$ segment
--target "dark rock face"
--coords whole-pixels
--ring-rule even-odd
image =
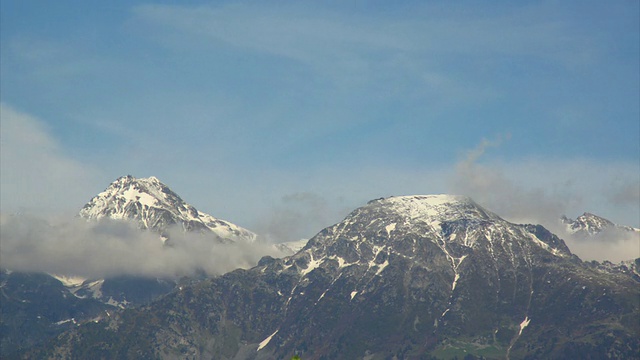
[[[138,307],[148,304],[173,290],[178,285],[185,283],[197,283],[200,279],[184,279],[178,282],[159,279],[126,276],[122,276],[94,281],[88,280],[80,285],[66,286],[59,280],[49,274],[14,272],[2,269],[0,273],[0,307],[1,311],[0,326],[0,359],[17,358],[28,349],[44,344],[65,331],[115,315],[121,309]]]
[[[356,210],[340,223],[323,230],[295,255],[283,259],[263,258],[255,269],[235,271],[214,279],[183,287],[144,308],[129,310],[62,334],[52,345],[30,353],[31,357],[72,358],[107,358],[286,359],[297,353],[304,359],[413,359],[483,357],[487,359],[634,358],[640,349],[640,286],[633,276],[623,272],[604,271],[581,261],[570,253],[563,241],[540,226],[511,224],[465,198],[448,196],[409,196],[375,200]]]
[[[83,284],[71,289],[74,295],[81,298],[92,298],[111,305],[122,308],[129,307],[134,307],[147,304],[174,289],[176,282],[171,280],[154,278],[149,278],[134,276],[118,276],[94,281],[88,280]]]
[[[73,295],[61,282],[46,274],[9,272],[3,269],[0,273],[0,307],[1,311],[0,334],[0,354],[2,358],[14,356],[21,350],[37,345],[63,331],[76,327],[80,324],[105,315],[107,311],[115,312],[115,308],[93,299],[81,299]]]

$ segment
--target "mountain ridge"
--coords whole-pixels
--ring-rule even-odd
[[[144,356],[154,358],[282,359],[298,354],[307,359],[327,359],[448,358],[470,354],[487,358],[578,358],[606,356],[625,357],[640,350],[639,329],[633,324],[640,318],[638,281],[624,273],[613,273],[591,268],[571,253],[562,240],[539,225],[513,224],[464,198],[444,196],[410,196],[375,200],[355,210],[342,221],[321,231],[294,255],[280,259],[265,257],[252,269],[235,271],[191,286],[185,286],[142,309],[132,310],[71,331],[60,336],[55,345],[39,354],[66,354],[79,359],[107,353],[112,357]],[[98,342],[104,338],[113,339],[109,345]],[[607,333],[616,334],[610,342]]]

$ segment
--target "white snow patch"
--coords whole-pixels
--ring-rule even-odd
[[[116,300],[112,298],[114,297],[109,297],[109,299],[106,303],[109,305],[123,309],[125,309],[128,304],[130,304],[130,302],[126,300],[121,301],[123,302],[119,302]]]
[[[138,191],[137,189],[129,188],[122,194],[125,199],[129,201],[137,201],[141,204],[146,206],[151,207],[155,206],[157,201],[154,197],[147,193]]]
[[[325,296],[325,295],[329,289],[328,287],[320,296],[316,301],[315,305],[316,304]]]
[[[441,224],[441,222],[437,220],[433,220],[435,221],[431,221],[429,225],[438,233],[442,231]]]
[[[392,223],[392,224],[387,225],[385,228],[386,231],[388,236],[390,236],[391,231],[395,230],[396,226],[396,223]]]
[[[458,279],[459,281],[460,275],[457,273],[455,273],[454,280],[452,284],[452,291],[455,290],[457,283]]]
[[[327,257],[327,259],[336,260],[338,263],[338,267],[341,268],[349,266],[355,264],[353,263],[349,263],[343,258],[336,255],[331,255],[333,256]]]
[[[376,218],[376,219],[371,220],[367,226],[368,227],[369,227],[378,221],[380,220]]]
[[[384,263],[377,265],[379,264],[375,264],[379,267],[378,268],[376,272],[376,275],[379,275],[389,264],[388,258]]]
[[[525,318],[520,324],[519,337],[524,329],[524,328],[528,326],[530,322],[530,320],[527,315]]]
[[[295,289],[296,291],[298,285],[297,285],[291,290],[290,295],[285,304],[285,306],[286,308],[289,304],[295,292]]]
[[[97,299],[102,297],[101,287],[104,282],[104,279],[99,279],[101,280],[97,280],[90,283],[86,286],[89,290],[92,295],[92,298],[96,298]]]
[[[82,277],[70,275],[69,275],[48,274],[50,275],[61,282],[65,287],[75,287],[83,284],[87,279]]]
[[[282,271],[279,272],[285,271],[292,267],[293,265],[293,263],[288,265],[283,266],[283,267]]]
[[[315,260],[317,259],[314,259],[312,254],[310,252],[311,259],[306,269],[301,270],[301,273],[303,276],[307,274],[313,270],[318,267],[323,263],[324,259],[322,258]]]
[[[457,204],[469,202],[469,199],[465,197],[449,195],[417,195],[415,196],[402,196],[385,199],[385,201],[391,202],[398,211],[409,215],[409,218],[413,219],[422,218],[425,216],[435,218],[444,216],[446,218],[451,208],[448,204]]]
[[[258,351],[265,347],[271,340],[273,336],[274,336],[278,333],[279,329],[266,338],[261,342],[260,342],[259,346],[257,350]]]
[[[534,243],[546,250],[550,252],[554,255],[556,256],[565,257],[566,255],[562,253],[557,249],[551,247],[547,244],[542,241],[536,236],[532,234],[528,234],[530,239],[532,239]]]
[[[68,322],[74,321],[75,322],[73,318],[70,319],[62,320],[55,323],[56,325],[60,325],[64,324]]]
[[[341,272],[330,284],[328,287],[321,295],[316,301],[314,304],[315,306],[320,301],[331,288],[337,280],[341,278],[342,274]]]

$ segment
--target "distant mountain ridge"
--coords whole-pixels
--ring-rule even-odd
[[[640,229],[616,224],[609,220],[597,215],[586,212],[574,220],[562,215],[561,219],[562,223],[566,225],[568,233],[583,236],[593,236],[603,232],[612,230],[617,231],[640,233]]]
[[[116,220],[127,220],[136,222],[141,229],[147,229],[161,233],[165,232],[170,226],[178,225],[185,231],[209,232],[226,241],[234,241],[238,240],[255,241],[256,234],[239,226],[199,211],[194,207],[181,199],[177,194],[155,177],[143,178],[136,178],[128,174],[117,179],[108,186],[105,190],[94,197],[80,210],[79,216],[89,220],[98,220],[104,218],[108,218]]]
[[[465,197],[445,195],[418,195],[374,200],[355,210],[339,223],[322,230],[294,255],[281,259],[265,257],[253,269],[236,271],[196,284],[182,287],[144,308],[130,310],[74,329],[60,336],[53,345],[32,353],[36,357],[107,358],[176,358],[256,360],[285,359],[298,354],[304,359],[449,359],[453,358],[520,359],[634,358],[640,350],[640,290],[638,279],[628,272],[595,268],[572,254],[562,240],[541,226],[512,224]]]
[[[488,358],[579,358],[605,356],[622,358],[640,350],[639,307],[640,259],[616,263],[581,262],[560,239],[541,226],[512,224],[461,195],[416,195],[376,199],[353,211],[342,222],[326,228],[311,239],[272,245],[287,258],[264,257],[254,269],[233,271],[217,278],[163,279],[123,276],[90,280],[62,275],[26,274],[2,270],[0,280],[3,299],[0,329],[2,355],[22,353],[65,331],[52,347],[34,349],[34,357],[93,358],[208,358],[259,360],[287,358],[300,353],[304,359],[427,359],[472,356]],[[117,179],[80,209],[79,216],[90,221],[105,219],[132,221],[141,229],[165,235],[172,228],[209,235],[225,243],[260,241],[253,232],[196,210],[155,177],[135,178],[129,175]],[[587,212],[575,220],[562,218],[570,234],[593,236],[613,231],[640,232]]]

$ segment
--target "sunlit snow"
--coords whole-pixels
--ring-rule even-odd
[[[53,277],[58,280],[66,287],[73,287],[78,286],[83,284],[87,279],[82,277],[70,275],[67,275],[49,274]]]
[[[313,270],[321,265],[324,260],[323,258],[317,259],[316,261],[313,257],[313,255],[310,251],[309,253],[311,257],[311,258],[306,269],[301,270],[301,273],[303,276],[307,274]]]
[[[527,315],[527,317],[520,323],[519,328],[520,326],[519,335],[521,335],[524,328],[528,326],[530,322],[530,320]]]
[[[261,342],[260,342],[259,346],[257,350],[258,351],[265,347],[277,333],[280,330],[276,330],[276,331],[266,338]]]

